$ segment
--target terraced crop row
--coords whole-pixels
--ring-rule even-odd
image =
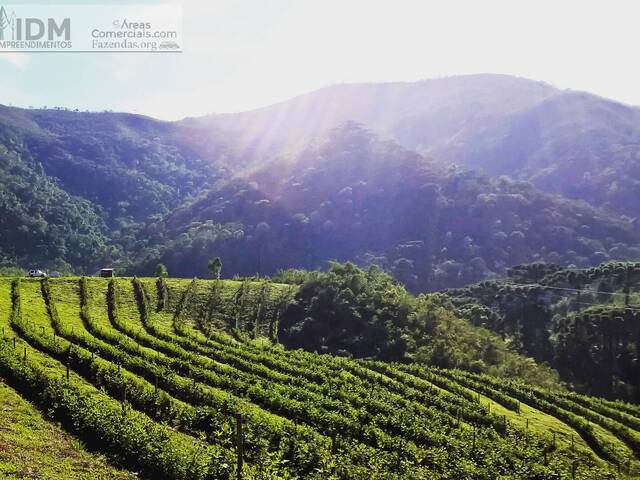
[[[0,347],[0,375],[86,441],[110,452],[118,462],[153,478],[236,478],[239,468],[235,429],[238,416],[244,422],[241,478],[395,479],[572,478],[596,479],[634,477],[640,470],[640,412],[635,407],[562,392],[549,392],[518,383],[465,372],[351,359],[294,351],[237,333],[235,338],[211,325],[230,325],[238,307],[237,320],[257,326],[254,334],[273,329],[284,298],[290,295],[289,287],[248,283],[141,279],[0,280],[0,322],[4,335]]]

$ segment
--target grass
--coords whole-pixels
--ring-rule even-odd
[[[87,452],[79,442],[56,425],[44,418],[41,412],[34,406],[22,398],[0,379],[0,414],[2,418],[0,429],[0,477],[7,480],[14,479],[78,480],[82,479],[126,480],[138,478],[135,474],[112,467],[103,456]]]

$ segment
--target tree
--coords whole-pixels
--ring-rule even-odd
[[[155,272],[155,276],[161,278],[166,278],[169,276],[167,268],[164,264],[160,263],[156,266]]]
[[[222,263],[220,258],[218,257],[214,257],[216,258],[211,259],[208,264],[208,268],[216,279],[220,279],[221,275],[222,267]]]

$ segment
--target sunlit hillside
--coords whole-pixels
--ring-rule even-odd
[[[111,456],[112,461],[152,478],[189,479],[235,478],[240,452],[242,478],[395,479],[462,478],[622,478],[639,473],[640,411],[639,407],[461,371],[283,350],[257,334],[269,331],[271,321],[277,321],[279,307],[293,287],[273,284],[182,280],[65,278],[0,280],[0,320],[5,338],[0,344],[0,374],[24,397],[34,402],[76,436]],[[238,450],[237,420],[242,422],[242,449]],[[236,331],[236,339],[224,331]]]

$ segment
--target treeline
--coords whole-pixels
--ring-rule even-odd
[[[376,267],[363,270],[353,265],[331,262],[328,271],[305,272],[300,270],[282,271],[274,280],[278,282],[289,282],[301,285],[293,302],[283,315],[279,325],[279,339],[288,347],[355,357],[418,363],[450,368],[458,368],[479,372],[486,372],[499,376],[518,377],[539,385],[556,385],[558,375],[549,369],[513,352],[497,335],[484,328],[475,327],[453,314],[453,306],[445,296],[438,294],[413,296],[399,283]]]
[[[483,282],[460,289],[453,289],[446,292],[455,306],[457,314],[473,323],[497,332],[517,351],[548,363],[560,372],[562,379],[578,390],[610,397],[636,401],[640,400],[640,298],[638,291],[640,284],[640,263],[611,262],[585,269],[568,269],[541,263],[519,266],[511,269],[507,279]]]

